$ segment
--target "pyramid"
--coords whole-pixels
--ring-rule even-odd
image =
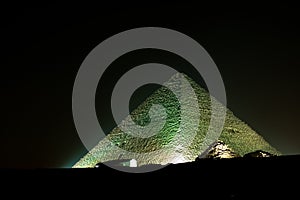
[[[177,73],[168,80],[164,85],[171,86],[183,84],[182,79],[184,77],[193,89],[195,95],[188,95],[187,101],[196,100],[190,98],[197,98],[198,106],[189,108],[185,113],[191,120],[186,123],[184,129],[180,125],[182,121],[181,115],[183,113],[176,95],[167,87],[163,86],[154,92],[125,119],[116,127],[90,151],[73,166],[75,168],[90,168],[95,166],[100,163],[116,160],[135,159],[139,166],[154,164],[162,164],[192,162],[198,157],[205,157],[205,153],[213,150],[210,149],[218,142],[230,150],[232,155],[243,156],[252,152],[261,151],[274,155],[279,155],[281,154],[245,123],[236,117],[232,112],[219,102],[209,95],[210,94],[189,77],[181,73]],[[215,141],[209,141],[207,145],[203,145],[207,133],[212,116],[211,101],[217,101],[217,110],[226,109],[226,116],[224,126],[220,135]],[[142,131],[136,129],[136,124],[143,126],[152,125],[151,130],[161,126],[161,122],[166,120],[161,129],[157,130],[157,134],[146,137],[135,137]],[[199,122],[197,130],[192,140],[187,143],[186,138],[190,129],[195,121]],[[157,105],[161,105],[165,108],[164,112],[156,112],[149,117],[152,108]],[[124,127],[132,133],[124,133]],[[182,134],[182,137],[176,137],[177,134]],[[198,111],[201,115],[195,115]],[[201,119],[194,120],[195,117]],[[135,132],[135,135],[130,134]]]

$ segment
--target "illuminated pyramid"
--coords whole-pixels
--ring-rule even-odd
[[[195,136],[188,146],[180,145],[185,142],[185,135],[183,135],[179,141],[177,134],[182,134],[180,129],[181,117],[182,111],[178,100],[174,94],[168,88],[163,86],[151,95],[136,109],[127,118],[122,121],[122,125],[115,128],[89,152],[76,163],[73,167],[78,168],[94,167],[99,163],[116,160],[131,159],[135,159],[139,166],[151,164],[161,164],[189,162],[193,161],[199,156],[204,157],[208,154],[210,149],[219,141],[221,141],[218,146],[219,149],[226,147],[226,151],[230,150],[233,154],[227,154],[242,156],[249,153],[257,151],[267,152],[274,155],[279,155],[280,153],[266,142],[266,141],[245,123],[234,116],[230,110],[226,109],[226,117],[224,127],[218,140],[212,141],[206,145],[206,149],[203,149],[203,143],[208,129],[211,118],[211,100],[213,99],[207,91],[185,75],[177,73],[166,82],[167,85],[182,85],[181,78],[185,77],[194,90],[198,105],[197,110],[192,107],[185,112],[191,120],[187,123],[185,131],[189,129],[189,123],[193,123],[196,111],[200,113],[199,125]],[[163,127],[159,130],[157,134],[147,138],[135,137],[130,134],[122,132],[121,126],[126,126],[126,129],[133,133],[140,131],[134,129],[132,122],[144,126],[148,124],[152,124],[152,128],[156,128],[156,123],[158,124],[165,119]],[[150,118],[148,114],[151,106],[157,104],[162,105],[165,109],[165,113],[155,113],[154,117]],[[220,110],[225,108],[222,104],[218,102],[218,107]]]

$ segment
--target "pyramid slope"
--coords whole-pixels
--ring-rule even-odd
[[[123,133],[119,127],[114,128],[108,136],[101,141],[89,152],[74,165],[75,168],[80,167],[94,167],[97,163],[120,159],[136,159],[139,165],[152,164],[164,164],[194,161],[204,150],[201,147],[211,119],[211,98],[209,93],[192,80],[184,75],[188,80],[195,92],[197,97],[200,114],[200,122],[196,136],[187,149],[182,149],[180,145],[181,141],[170,142],[177,138],[175,136],[178,130],[180,122],[180,105],[175,95],[165,87],[161,87],[150,96],[136,109],[130,114],[134,122],[140,125],[147,125],[151,121],[147,114],[152,104],[162,104],[166,109],[167,116],[165,124],[159,133],[149,138],[136,138],[128,134]],[[223,142],[236,153],[242,156],[248,153],[260,150],[277,155],[281,154],[271,146],[259,135],[245,123],[239,119],[228,109],[226,109],[226,117],[224,127],[219,138]],[[181,74],[175,74],[166,84],[181,84],[180,79]],[[136,130],[131,129],[132,124],[128,123],[130,115],[121,123],[125,123],[133,132]],[[154,120],[158,120],[163,118],[163,114],[161,113],[155,116]],[[190,118],[193,118],[193,107],[189,112]],[[218,103],[218,109],[222,109],[225,107],[220,103]]]

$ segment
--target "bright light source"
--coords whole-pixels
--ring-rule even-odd
[[[135,159],[131,159],[130,162],[130,167],[137,167],[137,161]]]

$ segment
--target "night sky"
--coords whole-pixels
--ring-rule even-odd
[[[298,11],[294,5],[279,5],[265,6],[249,5],[228,8],[202,5],[164,4],[122,5],[62,6],[59,3],[43,7],[10,5],[2,8],[1,15],[2,48],[1,81],[2,120],[0,132],[1,151],[0,167],[34,168],[47,167],[71,167],[86,151],[77,134],[72,117],[72,90],[77,71],[84,59],[92,49],[105,39],[122,31],[138,27],[155,26],[177,30],[195,39],[207,50],[220,70],[226,89],[228,106],[236,115],[264,137],[272,145],[284,154],[300,154],[299,112],[300,86],[299,74],[300,70],[300,24]],[[152,53],[152,59],[160,59],[159,55]],[[97,106],[101,105],[101,98],[97,98]],[[118,73],[118,68],[111,73]],[[114,127],[107,126],[107,131]],[[137,60],[142,60],[137,54]]]

